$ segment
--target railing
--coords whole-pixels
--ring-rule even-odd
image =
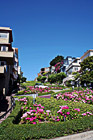
[[[5,118],[6,118],[6,115],[10,112],[11,114],[13,107],[14,109],[15,104],[15,100],[11,95],[11,106],[1,117],[0,115],[0,119]]]

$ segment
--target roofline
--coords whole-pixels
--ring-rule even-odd
[[[81,55],[81,58],[79,59],[81,59],[85,56],[90,52],[93,51],[91,48],[89,51],[88,49],[87,53],[86,51],[82,57]]]
[[[0,27],[0,30],[4,31],[2,30],[7,31],[11,31],[13,30],[9,28],[11,27]]]

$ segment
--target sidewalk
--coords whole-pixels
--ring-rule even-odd
[[[55,138],[53,139],[48,139],[51,140],[93,140],[93,129],[92,131],[88,131],[81,133],[70,135],[62,137]]]
[[[6,99],[8,103],[7,102],[8,107],[6,111],[2,111],[0,112],[0,116],[2,116],[11,106],[11,101],[10,96],[6,96]],[[10,114],[10,112],[8,112],[4,118],[0,119],[0,123],[2,123],[2,121],[4,121]]]

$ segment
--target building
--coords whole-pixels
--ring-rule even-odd
[[[77,58],[73,60],[66,69],[66,71],[67,75],[71,75],[73,71],[74,72],[78,72],[80,69],[80,62],[81,62],[80,58]]]
[[[66,59],[63,60],[63,65],[61,69],[61,72],[67,73],[66,72],[67,67],[72,63],[70,62],[74,62],[73,61],[75,58],[76,57],[68,56],[67,55]]]
[[[54,73],[55,73],[55,66],[50,66],[50,70],[51,74]]]
[[[2,93],[6,95],[10,92],[11,92],[13,86],[15,81],[17,80],[18,72],[18,49],[16,48],[12,48],[13,37],[12,36],[12,29],[11,29],[8,27],[0,27],[0,91],[1,95]]]
[[[50,72],[50,67],[44,67],[46,68],[41,68],[40,74],[43,75],[45,72],[46,74]]]
[[[93,56],[93,49],[89,49],[91,50],[87,50],[84,54],[85,55],[81,56],[80,60],[81,58],[81,62],[86,58],[90,56]]]
[[[78,72],[80,69],[80,62],[81,62],[80,58],[75,58],[68,66],[66,69],[66,71],[67,77],[63,79],[63,85],[65,85],[66,81],[72,80],[73,82],[74,80],[74,74],[73,76],[72,72]]]

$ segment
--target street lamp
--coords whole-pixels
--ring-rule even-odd
[[[38,93],[34,93],[32,94],[33,100],[33,104],[35,104],[35,100],[38,95]]]

